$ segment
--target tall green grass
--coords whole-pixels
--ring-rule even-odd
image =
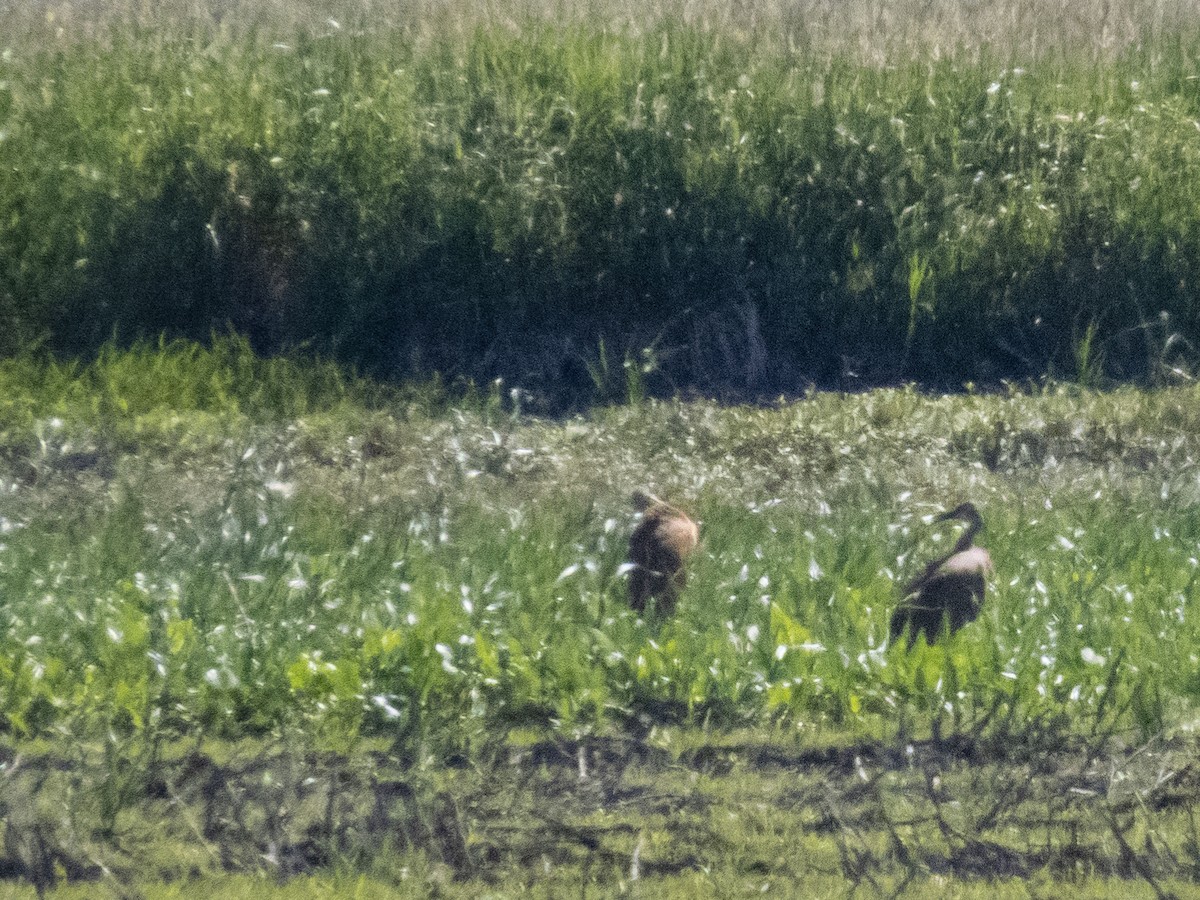
[[[772,3],[739,12],[709,5],[598,6],[585,12],[499,7],[483,13],[429,6],[425,21],[398,12],[306,6],[287,14],[234,5],[226,19],[200,6],[148,18],[135,7],[97,17],[67,6],[11,32],[0,65],[0,310],[8,324],[0,348],[9,353],[37,339],[71,352],[164,332],[201,339],[229,322],[262,349],[310,346],[381,375],[436,371],[485,381],[499,375],[560,404],[591,397],[601,337],[620,360],[654,346],[658,363],[645,388],[660,393],[686,386],[754,392],[905,377],[945,384],[1035,375],[1165,379],[1200,338],[1196,314],[1197,22],[1188,4],[1132,3],[1086,17],[1064,7],[1015,4],[969,13],[959,3],[923,8],[883,2],[846,12]]]

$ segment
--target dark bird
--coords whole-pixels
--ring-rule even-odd
[[[633,494],[633,505],[642,512],[642,519],[630,538],[629,557],[632,565],[629,576],[629,602],[632,608],[640,613],[644,611],[650,598],[657,598],[657,612],[667,616],[675,609],[679,594],[686,582],[685,561],[698,545],[699,533],[697,523],[680,510],[650,494],[638,491]]]
[[[908,629],[908,649],[914,645],[919,633],[924,632],[927,643],[932,644],[938,639],[947,620],[952,634],[978,617],[985,590],[985,578],[994,570],[987,550],[971,544],[983,523],[979,513],[973,504],[967,502],[939,516],[934,521],[962,520],[967,526],[949,554],[929,563],[921,574],[906,586],[904,598],[891,617],[890,626],[891,639],[895,640]]]

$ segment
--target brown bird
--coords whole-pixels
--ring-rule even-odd
[[[630,538],[629,555],[632,565],[629,578],[629,604],[639,613],[644,612],[650,597],[656,598],[658,614],[668,615],[674,610],[680,592],[686,584],[685,560],[698,545],[699,531],[696,522],[680,510],[648,493],[636,491],[632,498],[635,508],[642,512],[642,519]]]
[[[921,574],[905,587],[905,597],[890,618],[890,639],[895,640],[908,629],[908,649],[914,645],[919,633],[924,632],[927,643],[932,644],[940,637],[944,623],[948,619],[951,634],[978,617],[985,590],[985,577],[994,570],[987,550],[971,545],[983,522],[974,504],[967,502],[939,516],[934,521],[960,520],[966,523],[967,527],[948,555],[929,563]]]

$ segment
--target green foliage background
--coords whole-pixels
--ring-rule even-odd
[[[307,345],[385,376],[435,371],[483,380],[502,375],[558,405],[585,402],[610,389],[596,373],[638,359],[653,393],[687,387],[748,393],[907,378],[942,384],[1046,374],[1159,379],[1200,340],[1195,294],[1200,268],[1200,36],[1189,4],[1132,0],[1120,6],[912,4],[898,0],[839,10],[815,4],[599,6],[582,11],[501,4],[483,11],[440,4],[399,7],[233,4],[224,12],[178,3],[155,8],[116,4],[101,15],[80,4],[13,6],[0,72],[0,353],[38,342],[73,353],[163,332],[201,339],[230,324],[265,351]]]

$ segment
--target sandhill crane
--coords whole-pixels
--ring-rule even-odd
[[[931,644],[937,640],[948,618],[951,634],[977,618],[984,595],[986,577],[994,569],[987,550],[971,545],[983,522],[974,504],[967,502],[939,516],[934,521],[962,520],[967,527],[948,555],[929,563],[921,574],[906,586],[904,598],[891,617],[890,626],[891,639],[895,640],[908,629],[908,648],[913,647],[919,633],[924,632],[927,642]]]
[[[632,498],[635,508],[642,512],[642,519],[630,538],[629,555],[632,566],[629,576],[629,604],[639,613],[643,612],[650,597],[656,597],[658,614],[668,615],[675,609],[679,594],[686,582],[685,561],[698,544],[699,533],[697,523],[680,510],[648,493],[636,491]]]

